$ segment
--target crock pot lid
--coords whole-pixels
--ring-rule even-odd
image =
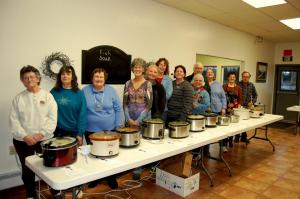
[[[217,117],[219,115],[215,113],[205,113],[204,116],[207,117]]]
[[[53,138],[48,140],[44,142],[43,141],[43,145],[51,144],[48,146],[53,147],[65,147],[69,145],[71,145],[75,143],[76,143],[76,139],[72,137],[55,137],[57,138]]]
[[[148,123],[154,123],[159,124],[163,124],[164,122],[162,119],[158,118],[147,118],[143,120],[143,122]]]
[[[124,133],[122,134],[126,133],[125,134],[131,133],[135,133],[139,131],[138,130],[137,128],[127,127],[121,127],[123,128],[119,128],[115,130],[119,133]]]
[[[203,119],[206,117],[202,115],[188,115],[187,117],[190,119]]]
[[[88,137],[92,140],[99,141],[108,141],[120,139],[118,138],[120,137],[119,134],[111,132],[98,132],[93,134],[92,134]]]
[[[169,125],[170,126],[176,127],[177,126],[186,126],[190,124],[188,122],[180,121],[172,121],[174,122],[170,122]]]

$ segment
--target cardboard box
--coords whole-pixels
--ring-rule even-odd
[[[189,177],[191,173],[192,157],[192,153],[188,152],[182,154],[180,154],[166,159],[161,161],[160,166],[161,169],[170,173],[177,176],[184,177]]]
[[[186,178],[180,177],[167,172],[159,168],[156,168],[156,184],[181,196],[184,197],[198,190],[199,190],[199,188],[200,174],[198,173]]]

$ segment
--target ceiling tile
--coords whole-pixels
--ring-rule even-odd
[[[296,17],[300,17],[300,11],[296,9],[296,8],[289,4],[281,4],[283,5],[275,6],[274,6],[262,8],[258,9],[260,10],[264,13],[274,18],[279,20],[283,19],[287,19]]]

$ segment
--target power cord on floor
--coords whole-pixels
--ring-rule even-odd
[[[122,181],[122,184],[124,188],[120,189],[116,189],[105,192],[91,193],[80,193],[81,197],[84,196],[91,196],[100,195],[104,195],[105,199],[110,198],[126,199],[130,199],[131,198],[131,194],[128,191],[139,188],[143,186],[143,182],[142,181],[154,180],[156,178],[152,176],[155,175],[156,172],[155,171],[158,166],[161,163],[159,162],[154,166],[152,167],[150,171],[150,175],[144,177],[139,180],[126,180]],[[125,198],[123,197],[118,196],[112,193],[118,193],[120,192],[124,192],[128,195]],[[70,194],[66,194],[65,196],[71,196]]]

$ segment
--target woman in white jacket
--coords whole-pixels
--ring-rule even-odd
[[[57,121],[57,106],[53,97],[49,92],[42,89],[40,87],[41,76],[38,70],[32,66],[27,65],[20,70],[20,78],[26,89],[17,95],[13,100],[9,118],[10,130],[13,136],[13,143],[20,160],[22,167],[22,178],[26,191],[27,198],[36,198],[35,185],[35,173],[25,166],[25,157],[32,155],[36,152],[41,152],[40,142],[53,137],[53,131],[55,130]]]

